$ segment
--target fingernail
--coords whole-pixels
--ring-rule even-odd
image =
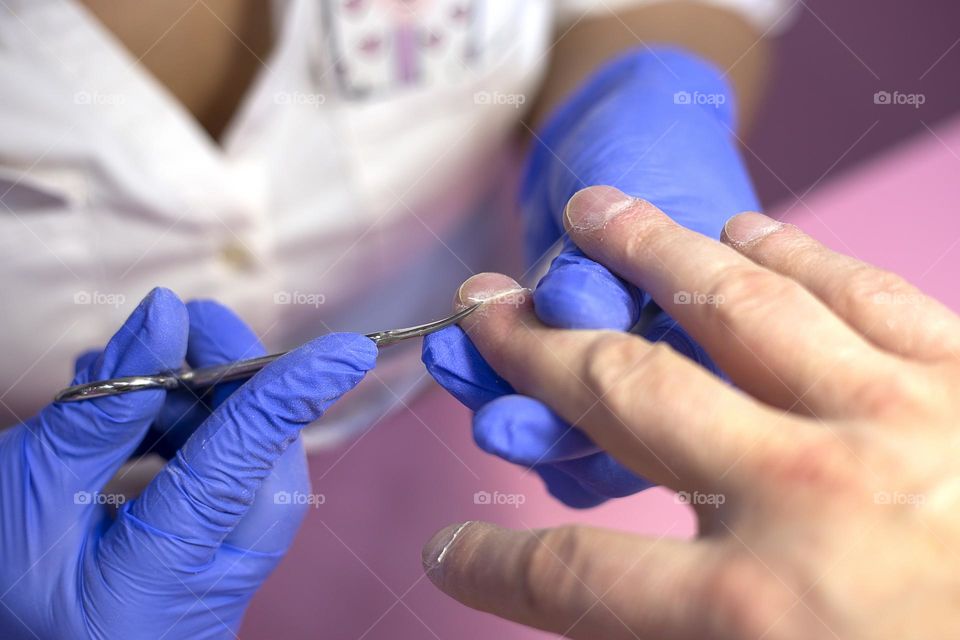
[[[724,226],[723,233],[733,245],[744,245],[757,241],[781,228],[783,224],[762,214],[753,212],[739,214],[729,219]]]
[[[426,573],[434,573],[438,571],[454,544],[456,540],[473,521],[469,521],[456,525],[452,525],[445,528],[435,534],[422,549],[422,564]]]
[[[592,230],[602,227],[610,220],[625,211],[636,199],[611,186],[594,186],[582,189],[574,194],[568,202],[565,211],[566,220],[569,228],[579,230]]]
[[[518,296],[525,298],[530,291],[523,287],[510,277],[496,273],[483,273],[474,276],[464,282],[458,290],[456,303],[461,307],[483,302],[489,302],[494,300],[510,298],[514,303],[522,303],[523,299],[517,300]]]

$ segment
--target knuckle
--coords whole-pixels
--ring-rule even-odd
[[[853,390],[850,400],[851,405],[858,414],[876,418],[890,418],[906,414],[916,416],[918,411],[924,412],[924,407],[932,406],[934,399],[930,397],[932,389],[928,384],[927,376],[922,376],[904,362],[882,375],[873,377]]]
[[[704,601],[712,601],[716,604],[712,609],[715,619],[712,628],[732,630],[737,637],[761,638],[769,632],[772,622],[788,611],[795,603],[789,588],[771,575],[770,570],[754,559],[743,554],[731,553],[705,572],[705,579],[702,585]]]
[[[253,503],[253,494],[238,489],[228,476],[202,478],[196,475],[180,450],[168,465],[169,472],[163,471],[163,477],[170,484],[160,485],[174,490],[186,506],[189,514],[200,521],[226,527]]]
[[[612,332],[604,332],[595,339],[586,352],[583,375],[585,384],[599,396],[603,397],[620,385],[622,375],[644,358],[647,347],[643,342],[627,334]]]
[[[578,524],[545,530],[526,541],[522,554],[520,573],[522,581],[522,592],[526,607],[535,615],[551,615],[561,603],[574,603],[584,583],[589,584],[589,577],[583,574],[589,570],[589,563],[583,560],[582,545],[586,529]]]
[[[861,490],[863,481],[862,459],[867,455],[863,448],[864,443],[831,430],[818,428],[806,431],[795,430],[789,442],[779,441],[777,445],[756,448],[746,459],[746,464],[756,475],[751,472],[750,477],[763,477],[768,479],[767,486],[775,492],[770,497],[779,504],[782,500],[784,489],[799,491],[806,488],[818,495],[838,496]]]
[[[676,378],[672,374],[676,364],[675,353],[670,345],[664,342],[649,343],[632,336],[621,334],[600,337],[591,348],[585,363],[584,381],[596,396],[616,412],[629,407],[636,397],[636,390],[641,383],[645,388],[645,396],[658,397],[661,392],[666,392],[663,388],[674,384]]]
[[[806,295],[805,289],[795,281],[756,267],[739,265],[727,269],[719,276],[709,292],[716,304],[700,305],[710,313],[714,313],[719,321],[731,327],[738,326],[747,318],[761,318],[784,312],[783,309],[791,307]]]
[[[867,302],[881,302],[886,298],[891,298],[913,292],[913,288],[897,275],[891,272],[866,265],[862,265],[854,268],[837,284],[837,288],[832,295],[833,305],[840,314],[852,313]]]
[[[676,387],[678,381],[676,374],[678,362],[677,354],[667,342],[658,342],[651,344],[641,344],[643,353],[637,353],[627,368],[620,372],[619,381],[619,388],[624,400],[631,400],[636,398],[636,391],[642,384],[644,391],[644,395],[653,398],[669,397],[672,392],[681,392]]]

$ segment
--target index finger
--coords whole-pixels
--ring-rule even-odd
[[[465,282],[459,293],[460,305],[485,300],[484,306],[460,322],[482,355],[517,391],[545,402],[572,426],[581,428],[591,439],[639,475],[677,490],[716,485],[731,467],[748,456],[759,439],[790,446],[786,434],[792,439],[800,437],[799,424],[789,430],[777,428],[792,417],[763,406],[662,343],[654,345],[634,335],[611,331],[561,330],[544,326],[537,320],[527,296],[511,278],[497,274],[480,274]]]

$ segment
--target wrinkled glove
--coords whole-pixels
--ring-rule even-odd
[[[732,215],[759,207],[750,180],[735,144],[733,99],[729,87],[716,69],[684,51],[661,49],[633,51],[604,66],[553,114],[535,138],[528,162],[522,192],[527,260],[530,266],[545,256],[560,240],[562,249],[533,293],[537,315],[544,323],[561,328],[637,330],[650,341],[661,340],[716,373],[720,373],[706,354],[670,317],[651,304],[648,297],[584,255],[564,237],[562,218],[567,201],[581,188],[609,184],[629,194],[649,200],[679,222],[710,237],[718,238],[725,221]],[[433,377],[474,412],[474,437],[480,447],[511,462],[537,470],[551,494],[572,507],[586,507],[648,488],[650,484],[627,470],[537,400],[517,395],[483,360],[460,328],[452,327],[425,339],[423,359]],[[676,292],[691,298],[699,292]]]
[[[237,384],[218,386],[207,400],[182,391],[149,390],[74,403],[51,404],[34,417],[0,434],[0,634],[3,638],[234,638],[247,604],[288,548],[312,498],[299,431],[363,378],[374,365],[377,351],[371,340],[354,334],[332,334],[313,341],[273,363],[237,389]],[[100,355],[84,357],[74,383],[179,368],[185,360],[193,366],[206,366],[263,354],[262,347],[247,327],[227,309],[208,301],[185,305],[169,290],[156,289],[138,306]],[[128,502],[101,490],[144,439],[153,424],[156,442],[162,440],[162,428],[181,427],[184,444],[138,498]],[[120,506],[114,517],[109,506]]]

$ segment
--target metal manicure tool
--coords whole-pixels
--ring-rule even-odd
[[[61,390],[55,397],[54,402],[70,402],[109,396],[147,389],[164,389],[171,390],[179,388],[201,389],[225,382],[246,379],[286,353],[275,354],[204,368],[137,376],[122,377],[76,385]],[[457,323],[477,309],[481,303],[477,303],[444,318],[412,327],[373,332],[365,335],[379,347],[384,347],[407,339],[424,336]]]

